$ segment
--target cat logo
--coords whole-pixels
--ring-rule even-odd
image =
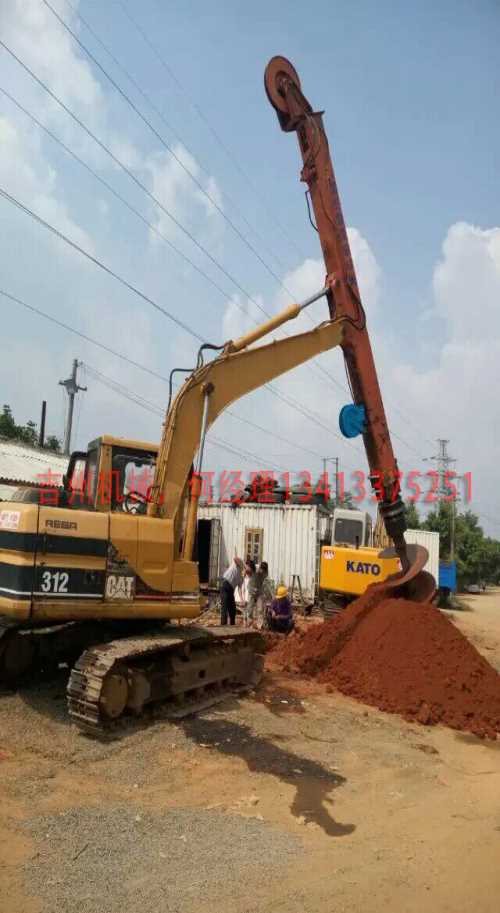
[[[105,598],[111,600],[126,600],[131,601],[134,597],[134,577],[115,574],[111,574],[107,576],[106,583]]]

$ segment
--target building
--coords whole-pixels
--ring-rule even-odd
[[[321,545],[329,541],[330,527],[330,513],[323,505],[273,504],[244,503],[239,505],[217,504],[199,507],[197,549],[201,582],[215,586],[235,555],[252,558],[256,561],[265,560],[269,566],[269,575],[277,584],[281,582],[291,587],[294,575],[299,577],[304,597],[313,600],[318,585],[320,552]]]
[[[15,488],[28,487],[35,485],[47,484],[52,487],[59,487],[62,483],[62,477],[66,470],[69,458],[45,449],[30,446],[10,439],[0,438],[0,500],[8,501]]]

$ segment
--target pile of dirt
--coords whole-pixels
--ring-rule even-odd
[[[500,676],[450,620],[432,605],[411,602],[400,598],[388,598],[383,588],[368,592],[331,621],[291,635],[271,652],[270,666],[312,677],[364,702],[386,711],[400,714],[406,719],[428,724],[443,723],[453,728],[493,738],[500,732]]]

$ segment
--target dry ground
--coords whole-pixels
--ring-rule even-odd
[[[63,680],[0,696],[0,910],[4,913],[152,913],[268,913],[376,913],[383,909],[391,913],[497,913],[500,903],[500,741],[489,743],[439,727],[429,728],[409,724],[313,686],[284,677],[268,676],[256,695],[238,701],[231,699],[211,711],[177,725],[159,721],[148,728],[128,730],[120,739],[101,745],[80,735],[65,721]],[[500,590],[468,599],[473,611],[454,614],[455,621],[500,671]]]

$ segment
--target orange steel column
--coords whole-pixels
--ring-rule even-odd
[[[381,508],[389,535],[403,548],[405,523],[403,504],[399,496],[398,467],[393,451],[354,267],[321,112],[315,112],[301,91],[299,78],[291,63],[284,57],[274,57],[268,64],[265,74],[265,86],[268,97],[276,111],[282,129],[287,132],[296,131],[303,162],[301,179],[308,186],[327,273],[326,283],[330,289],[330,306],[331,316],[346,318],[347,323],[342,344],[354,403],[365,407],[366,421],[363,437],[373,485],[383,484],[383,497]]]

